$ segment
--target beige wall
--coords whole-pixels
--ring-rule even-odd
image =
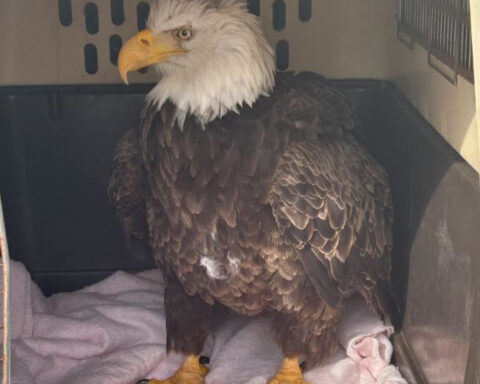
[[[91,0],[72,0],[73,24],[65,28],[59,23],[57,5],[58,0],[0,0],[0,85],[31,84],[77,84],[116,83],[120,82],[116,67],[109,60],[109,37],[113,34],[119,34],[124,40],[136,32],[136,18],[135,9],[137,1],[125,0],[125,13],[127,22],[120,26],[114,26],[110,19],[110,0],[95,0],[99,10],[99,33],[90,36],[85,30],[84,7]],[[84,67],[83,49],[86,43],[96,44],[98,53],[98,73],[94,75],[86,74]],[[152,77],[135,73],[131,77],[131,82],[153,81]]]
[[[272,1],[263,1],[262,7],[268,38],[274,43],[283,37],[291,43],[291,68],[298,70],[312,70],[333,78],[380,78],[391,80],[437,130],[476,170],[480,172],[480,165],[478,125],[475,115],[475,87],[460,76],[457,85],[453,85],[428,65],[426,51],[418,45],[412,50],[399,42],[396,36],[396,2],[392,0],[313,0],[313,23],[302,23],[297,16],[297,1],[287,0],[288,22],[285,31],[276,32],[271,29],[272,17],[270,11]],[[480,29],[480,0],[473,0],[474,13],[477,18],[476,29]],[[476,37],[478,50],[480,50],[480,31]]]
[[[471,0],[471,12],[472,30],[473,42],[474,64],[474,71],[477,75],[477,79],[480,79],[480,0]],[[475,85],[476,91],[476,96],[477,126],[479,127],[478,138],[478,145],[480,148],[480,80],[478,80]]]
[[[393,15],[393,0],[313,0],[311,21],[306,23],[298,20],[298,2],[294,0],[286,0],[287,8],[287,24],[285,30],[277,32],[272,29],[272,9],[273,0],[261,0],[261,12],[264,23],[264,29],[270,42],[274,44],[279,40],[284,39],[288,40],[290,47],[290,68],[297,70],[311,70],[332,78],[388,78],[388,46],[390,40],[391,19],[387,15]]]
[[[0,0],[0,52],[5,53],[0,61],[0,85],[21,84],[66,84],[89,83],[119,83],[120,79],[115,66],[109,62],[108,38],[113,34],[118,34],[125,40],[136,31],[136,19],[135,8],[138,0],[125,0],[126,24],[115,27],[110,20],[110,0],[94,0],[99,8],[100,29],[97,35],[88,35],[85,31],[83,8],[91,0],[72,0],[73,14],[73,24],[68,27],[61,26],[58,20],[57,0]],[[357,77],[386,78],[388,74],[388,45],[390,41],[390,33],[385,33],[392,20],[385,16],[392,14],[393,0],[313,0],[312,21],[304,23],[298,19],[298,1],[286,0],[287,10],[287,27],[281,32],[274,31],[272,25],[272,5],[275,0],[261,0],[261,12],[265,32],[273,46],[280,39],[288,39],[290,46],[290,68],[297,70],[312,70],[330,77]],[[83,65],[83,48],[86,43],[96,44],[99,56],[99,72],[94,75],[86,74]],[[155,79],[152,75],[133,75],[130,82],[149,82]]]
[[[426,52],[420,46],[411,51],[397,40],[395,32],[395,0],[313,0],[312,21],[305,23],[298,20],[298,2],[294,0],[285,0],[287,5],[287,25],[284,31],[277,32],[272,29],[272,0],[261,0],[261,14],[264,20],[264,29],[273,46],[280,39],[288,39],[290,46],[290,70],[311,70],[332,78],[378,78],[392,80],[436,129],[471,165],[480,170],[478,125],[475,116],[475,88],[461,77],[455,87],[427,65]],[[95,0],[99,7],[100,29],[98,35],[88,35],[85,31],[83,16],[84,5],[91,0],[72,0],[74,21],[71,27],[63,27],[58,23],[57,0],[0,0],[0,85],[35,84],[119,83],[120,79],[114,66],[109,62],[108,39],[111,34],[119,34],[125,41],[136,29],[135,0],[125,1],[126,24],[118,27],[111,24],[109,12],[109,0]],[[83,46],[89,42],[97,45],[99,56],[99,72],[94,75],[86,74],[83,67]],[[480,0],[472,0],[472,12],[476,17],[473,28],[479,29]],[[133,82],[150,82],[154,80],[153,74],[142,75],[136,73],[129,79]],[[477,32],[477,49],[480,44],[480,39]]]
[[[480,172],[480,161],[479,148],[478,125],[475,113],[475,90],[474,85],[459,76],[457,85],[453,85],[428,65],[426,51],[416,44],[413,51],[398,41],[394,32],[391,31],[391,44],[389,44],[389,77],[422,114],[436,129],[476,170]],[[388,19],[394,16],[389,14]]]

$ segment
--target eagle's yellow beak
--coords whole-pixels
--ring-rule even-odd
[[[173,36],[167,33],[158,34],[154,36],[148,28],[141,31],[126,42],[122,47],[119,53],[118,60],[118,69],[123,81],[128,84],[127,76],[128,72],[152,65],[153,64],[167,61],[170,56],[187,52],[181,48]]]

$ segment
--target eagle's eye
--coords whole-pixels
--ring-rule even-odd
[[[191,39],[192,37],[192,31],[190,28],[184,27],[178,30],[177,30],[176,34],[175,34],[178,39],[186,41]]]

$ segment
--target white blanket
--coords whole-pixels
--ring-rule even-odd
[[[150,377],[163,378],[173,373],[182,360],[182,355],[166,354],[162,280],[159,271],[153,270],[134,275],[118,272],[103,281],[73,293],[61,293],[45,299],[21,263],[11,262],[11,303],[12,384],[132,384],[142,378]],[[372,314],[360,300],[350,303],[338,330],[338,337],[343,348],[320,367],[305,373],[305,379],[312,384],[407,384],[395,367],[389,364],[392,353],[392,346],[388,338],[393,331],[391,325],[385,325]],[[207,343],[205,353],[211,357],[210,370],[205,384],[264,384],[275,371],[282,357],[279,349],[273,341],[270,321],[265,317],[250,318],[236,316],[214,331]]]

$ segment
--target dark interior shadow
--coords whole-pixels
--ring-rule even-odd
[[[151,86],[105,86],[0,87],[0,184],[11,257],[24,262],[35,280],[46,294],[77,289],[101,279],[116,270],[134,271],[154,267],[147,249],[125,237],[106,195],[107,184],[111,173],[113,151],[117,142],[124,132],[138,124],[144,96]],[[478,196],[478,176],[390,83],[373,80],[338,80],[332,82],[350,95],[356,103],[361,132],[372,154],[386,169],[390,178],[395,213],[392,279],[395,312],[393,318],[397,331],[413,325],[409,311],[422,310],[407,305],[410,284],[418,284],[419,279],[430,274],[429,285],[442,280],[444,274],[462,288],[468,284],[461,276],[449,276],[455,269],[435,269],[442,260],[438,256],[445,247],[438,225],[443,224],[452,233],[448,238],[453,249],[461,251],[463,260],[479,274],[480,236],[480,202]],[[467,325],[448,323],[455,320],[455,314],[440,312],[435,324],[461,332]],[[458,298],[436,292],[430,300],[442,300],[436,308],[449,308]],[[432,322],[427,312],[422,320],[428,325]],[[445,286],[445,292],[464,292]],[[468,329],[464,329],[462,337],[468,336]],[[427,294],[423,303],[431,298]]]
[[[466,376],[467,360],[478,361],[479,350],[473,341],[478,333],[474,327],[474,308],[480,308],[478,275],[480,271],[480,194],[478,173],[464,161],[393,86],[387,83],[380,86],[374,84],[369,88],[362,85],[356,89],[353,83],[343,82],[348,91],[354,98],[358,107],[358,115],[368,147],[377,160],[387,169],[391,183],[394,208],[394,246],[392,258],[392,278],[394,311],[392,319],[397,331],[401,332],[396,345],[397,351],[404,359],[396,362],[411,374],[417,383],[434,383],[445,382],[457,383],[470,382]]]
[[[8,235],[12,258],[23,261],[46,293],[75,289],[97,280],[118,269],[137,270],[153,266],[147,252],[138,245],[127,241],[107,199],[106,190],[115,144],[125,131],[138,124],[143,97],[151,85],[130,87],[106,86],[0,87],[0,190],[3,196]],[[409,258],[413,241],[430,200],[448,169],[454,164],[464,162],[390,83],[373,80],[340,80],[332,82],[352,96],[357,106],[357,111],[369,150],[389,172],[395,211],[393,269],[392,280],[395,298],[395,326],[401,328],[408,287]],[[465,166],[463,172],[474,172]],[[134,247],[136,251],[131,253],[128,247]]]

